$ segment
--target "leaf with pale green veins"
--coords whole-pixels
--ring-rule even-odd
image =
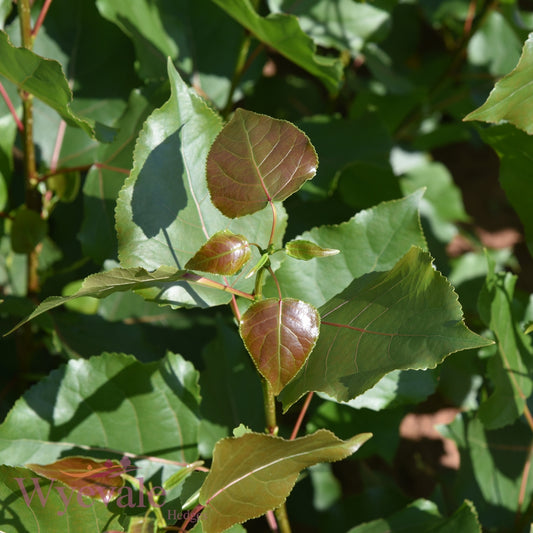
[[[338,91],[343,73],[342,63],[339,59],[317,54],[315,44],[302,30],[296,17],[291,15],[279,14],[272,14],[266,17],[261,17],[254,9],[250,0],[213,0],[216,4],[251,32],[255,37],[266,45],[273,48],[288,59],[322,81],[329,91],[334,93]]]
[[[296,374],[302,366],[313,349],[318,338],[320,327],[320,317],[317,311],[313,306],[302,301],[288,298],[280,299],[271,298],[256,302],[249,307],[242,317],[240,324],[240,334],[258,370],[270,384],[276,396]]]
[[[17,468],[1,465],[0,470],[0,499],[2,503],[2,532],[9,533],[59,531],[66,533],[92,533],[103,531],[123,531],[119,521],[120,515],[114,513],[102,502],[94,500],[82,494],[72,495],[68,489],[56,482],[37,477],[32,471],[24,468]],[[68,503],[65,507],[65,500],[69,497]],[[40,495],[36,490],[40,486]]]
[[[523,47],[522,54],[516,67],[512,71],[497,82],[485,103],[480,107],[466,116],[463,120],[468,121],[477,120],[492,123],[497,123],[501,121],[507,121],[529,134],[533,134],[533,85],[531,81],[533,77],[533,34],[530,34]]]
[[[418,210],[424,191],[419,190],[404,198],[382,203],[370,209],[362,211],[346,222],[336,225],[320,226],[304,233],[297,238],[310,241],[323,248],[336,249],[340,250],[339,254],[331,257],[304,262],[287,256],[281,265],[275,272],[283,295],[303,300],[318,307],[344,289],[355,279],[369,272],[389,270],[414,245],[426,249],[426,243],[420,223]],[[265,283],[264,296],[276,296],[277,288],[270,277]]]
[[[392,370],[433,368],[452,352],[484,346],[492,343],[470,331],[465,325],[457,296],[448,281],[433,268],[431,256],[414,246],[389,272],[368,274],[352,282],[347,289],[331,299],[319,309],[321,317],[321,330],[317,345],[298,374],[285,388],[280,397],[286,410],[308,391],[321,391],[340,401],[349,401],[377,383],[379,379]]]
[[[0,31],[0,56],[3,60],[0,64],[0,74],[4,76],[19,88],[33,95],[57,111],[67,123],[79,127],[90,135],[106,142],[112,141],[113,131],[102,125],[76,115],[71,109],[72,93],[67,80],[60,64],[54,60],[46,59],[25,48],[17,48],[10,43],[6,32]]]
[[[223,275],[233,275],[240,271],[243,266],[248,262],[251,256],[250,245],[244,236],[240,235],[236,235],[226,230],[214,234],[185,265],[186,269],[196,270]]]
[[[238,108],[233,117],[224,127],[215,140],[209,152],[207,160],[207,180],[212,202],[226,216],[234,218],[253,213],[267,206],[269,201],[283,201],[299,189],[308,180],[315,176],[318,165],[318,157],[309,139],[304,133],[291,123]]]
[[[209,197],[205,173],[207,154],[222,125],[220,117],[190,88],[183,81],[171,63],[168,68],[171,90],[170,99],[149,116],[137,140],[134,156],[134,165],[120,192],[115,213],[121,265],[125,267],[142,267],[148,270],[155,270],[161,265],[174,265],[181,269],[211,236],[224,229],[245,236],[247,240],[265,247],[269,244],[273,215],[270,208],[235,220],[227,218],[214,206]],[[231,294],[209,288],[181,283],[177,283],[162,290],[154,288],[142,292],[144,297],[174,306],[205,307],[229,303]],[[274,239],[276,246],[280,246],[286,223],[286,214],[282,206],[276,205],[277,221]],[[248,292],[253,290],[254,280],[237,277],[227,281],[237,289]],[[251,258],[257,260],[259,253],[253,249]]]
[[[320,462],[331,462],[341,460],[356,452],[372,435],[368,433],[363,433],[343,441],[327,430],[320,430],[316,433],[292,440],[286,440],[266,434],[249,433],[237,438],[227,438],[218,442],[214,450],[212,468],[200,492],[200,502],[205,506],[200,519],[204,529],[210,533],[220,533],[235,524],[260,516],[282,504],[292,489],[300,472],[307,467]]]
[[[116,268],[111,270],[90,275],[84,280],[80,289],[71,295],[62,297],[52,296],[47,298],[28,316],[7,333],[8,334],[34,318],[73,299],[88,296],[98,298],[103,298],[116,292],[145,289],[152,286],[161,287],[164,283],[168,284],[182,279],[186,272],[175,268],[163,266],[153,272],[149,272],[141,267],[133,268]]]

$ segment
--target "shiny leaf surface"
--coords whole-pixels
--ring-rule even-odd
[[[302,260],[309,260],[315,258],[332,256],[338,254],[340,251],[336,249],[327,248],[323,248],[310,241],[304,240],[295,240],[287,243],[285,247],[286,253],[291,257]]]

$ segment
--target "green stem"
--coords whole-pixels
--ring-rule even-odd
[[[253,295],[224,284],[215,281],[198,275],[191,272],[188,272],[183,275],[183,280],[219,290],[221,290],[251,300],[255,300]]]
[[[276,411],[275,398],[270,383],[266,379],[262,378],[263,396],[264,405],[266,422],[268,433],[272,435],[276,435],[278,431],[276,416]]]
[[[242,42],[238,57],[227,98],[226,103],[222,111],[222,116],[225,117],[230,113],[233,103],[233,95],[247,66],[247,58],[251,42],[251,34],[247,33]]]
[[[278,524],[281,533],[291,533],[291,527],[289,521],[285,503],[283,503],[280,507],[275,510],[275,514]]]

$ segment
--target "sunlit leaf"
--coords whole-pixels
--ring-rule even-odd
[[[390,271],[365,275],[351,283],[349,287],[319,308],[322,324],[319,339],[315,348],[298,374],[281,394],[284,407],[288,408],[307,391],[321,391],[341,401],[348,401],[373,386],[383,376],[392,370],[433,368],[451,353],[470,348],[485,346],[492,343],[475,334],[465,326],[457,297],[448,281],[433,268],[431,256],[414,246]]]
[[[343,442],[328,430],[320,430],[315,433],[304,437],[289,441],[266,434],[248,433],[238,438],[227,438],[218,442],[214,451],[212,468],[200,492],[200,501],[205,507],[201,516],[201,521],[205,530],[211,533],[218,533],[233,525],[261,515],[282,504],[294,485],[300,471],[307,467],[320,462],[331,462],[341,460],[356,452],[364,442],[372,436],[368,433],[363,433]]]
[[[267,17],[261,17],[254,9],[250,0],[212,0],[220,7],[246,28],[259,40],[265,44],[275,49],[284,56],[321,80],[330,92],[337,92],[342,78],[342,64],[339,59],[317,54],[315,44],[302,30],[295,16],[282,14],[272,14]]]
[[[221,231],[212,236],[186,264],[184,268],[224,275],[233,275],[240,271],[243,266],[248,262],[251,256],[250,245],[244,236],[240,235],[236,235],[228,231]]]
[[[287,255],[294,258],[302,260],[309,260],[315,258],[332,256],[338,254],[340,251],[336,249],[327,248],[323,248],[310,241],[297,239],[286,243],[285,248]]]
[[[149,272],[142,268],[117,268],[88,276],[84,281],[78,291],[71,295],[62,297],[52,296],[46,299],[27,317],[16,325],[8,334],[39,315],[63,304],[75,298],[87,296],[98,298],[103,298],[116,292],[145,289],[148,287],[177,281],[183,278],[185,272],[175,268],[163,266],[153,272]]]
[[[259,301],[251,305],[242,317],[240,325],[240,333],[246,347],[259,371],[268,381],[272,387],[273,392],[276,396],[290,380],[294,377],[304,363],[314,346],[318,337],[320,328],[320,316],[314,307],[302,301],[293,299],[276,299],[272,298]]]
[[[496,83],[487,100],[482,106],[467,115],[464,119],[468,121],[474,120],[495,123],[505,120],[529,134],[533,134],[533,88],[530,83],[533,76],[533,37],[531,33],[524,45],[520,59],[516,67],[511,72]]]
[[[298,190],[304,183],[315,175],[318,164],[318,159],[315,151],[307,136],[291,123],[238,108],[233,117],[224,127],[215,140],[209,152],[207,163],[207,181],[213,204],[226,216],[234,218],[253,213],[265,207],[271,200],[282,201]]]

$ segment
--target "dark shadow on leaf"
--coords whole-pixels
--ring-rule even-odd
[[[180,177],[185,171],[181,155],[181,146],[180,131],[178,130],[151,151],[137,177],[134,187],[132,198],[132,214],[133,222],[142,229],[147,238],[155,237],[160,231],[169,227],[175,220],[180,210],[184,209],[187,204],[187,195]]]

